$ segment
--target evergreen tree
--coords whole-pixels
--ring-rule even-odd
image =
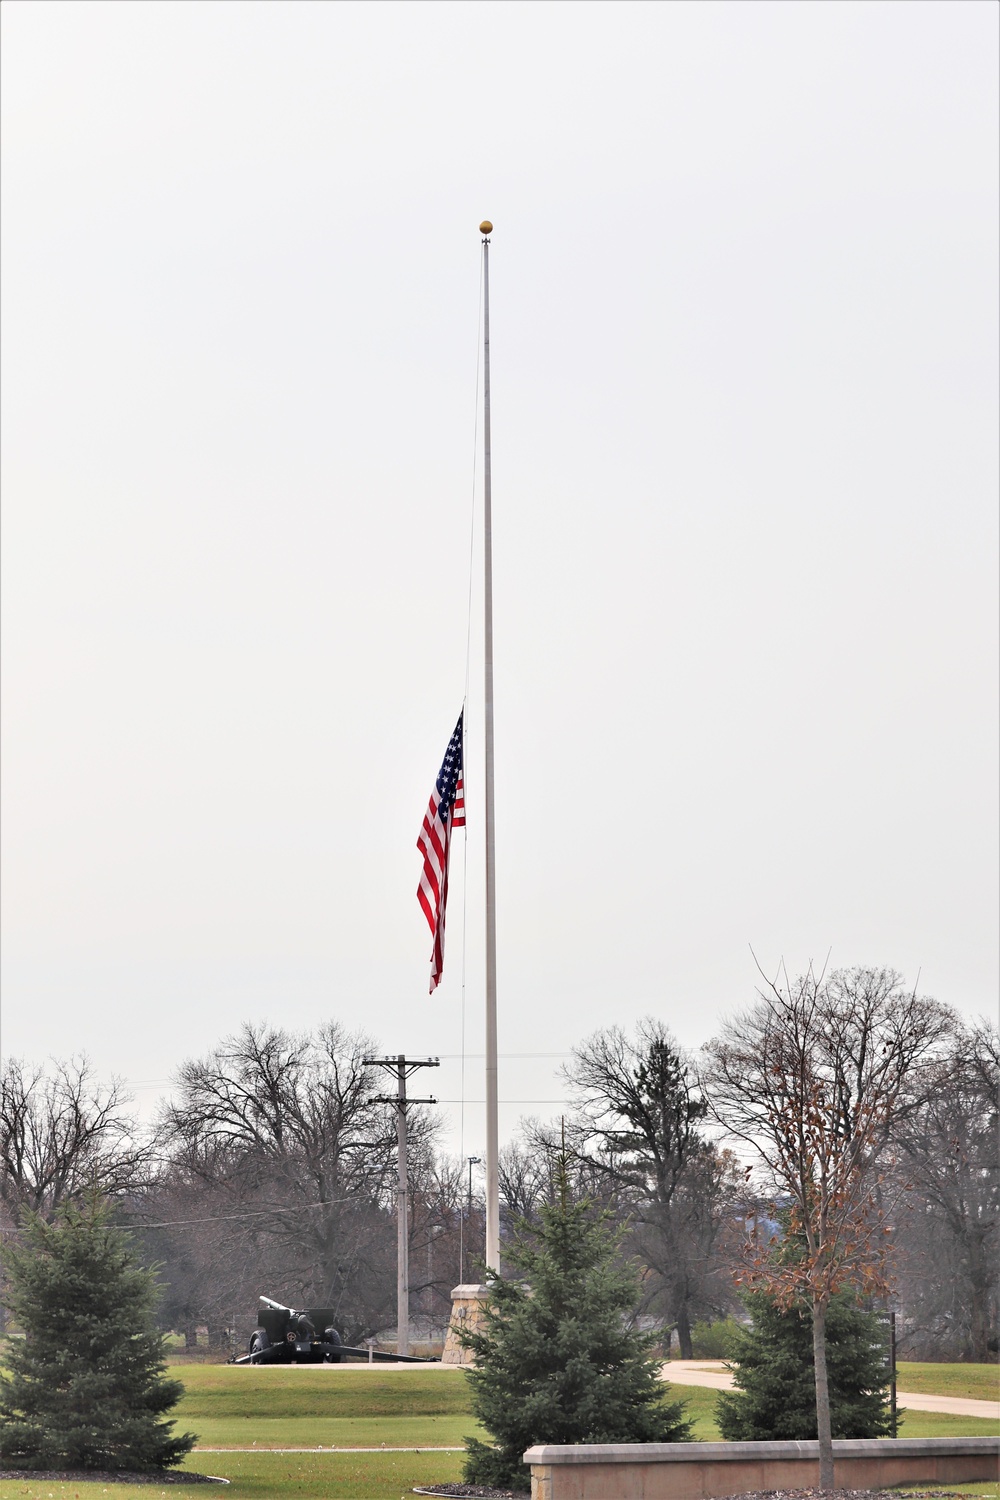
[[[494,1439],[493,1447],[469,1437],[464,1473],[467,1482],[528,1490],[530,1476],[522,1461],[524,1450],[536,1443],[666,1442],[688,1440],[690,1430],[679,1403],[666,1403],[659,1358],[651,1352],[656,1336],[640,1334],[628,1320],[640,1296],[635,1274],[616,1257],[617,1237],[587,1203],[567,1204],[565,1161],[560,1167],[558,1202],[540,1209],[540,1224],[532,1228],[522,1222],[517,1241],[504,1251],[517,1279],[503,1279],[489,1272],[490,1295],[482,1331],[464,1333],[461,1340],[477,1360],[470,1372],[473,1411]]]
[[[152,1324],[156,1290],[155,1277],[135,1261],[128,1237],[109,1222],[108,1210],[94,1200],[81,1208],[69,1207],[55,1224],[36,1216],[25,1216],[25,1244],[7,1248],[8,1304],[25,1337],[8,1341],[5,1374],[0,1384],[0,1457],[10,1468],[37,1469],[159,1470],[174,1465],[193,1447],[194,1435],[172,1436],[166,1414],[182,1394],[181,1382],[165,1379],[162,1337]]]
[[[743,1299],[754,1320],[752,1329],[739,1329],[733,1336],[734,1383],[740,1393],[724,1393],[717,1398],[716,1413],[720,1432],[727,1441],[769,1440],[816,1440],[817,1430],[811,1315],[808,1309],[794,1306],[784,1311],[766,1292],[749,1292]],[[827,1311],[827,1355],[832,1433],[833,1438],[871,1438],[887,1435],[891,1428],[886,1393],[889,1377],[885,1361],[884,1337],[877,1315],[863,1311],[849,1292],[834,1294]]]

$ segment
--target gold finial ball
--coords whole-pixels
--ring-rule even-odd
[[[493,225],[489,220],[485,220],[479,225],[480,232],[486,235],[490,234],[493,229]]]

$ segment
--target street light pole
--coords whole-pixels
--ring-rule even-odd
[[[481,1163],[481,1159],[477,1156],[471,1156],[467,1157],[468,1165],[468,1184],[467,1213],[466,1217],[471,1233],[472,1189],[472,1170],[473,1166]],[[464,1223],[460,1222],[460,1283],[464,1283],[465,1277],[465,1246]]]

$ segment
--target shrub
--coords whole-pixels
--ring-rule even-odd
[[[695,1323],[692,1329],[692,1345],[693,1357],[699,1359],[726,1359],[730,1357],[735,1347],[735,1340],[742,1327],[732,1316],[709,1323],[701,1321]]]

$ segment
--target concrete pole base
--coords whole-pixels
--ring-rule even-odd
[[[489,1298],[490,1288],[483,1284],[462,1284],[452,1289],[453,1308],[441,1362],[446,1365],[471,1365],[475,1362],[472,1352],[462,1346],[456,1335],[456,1329],[461,1328],[474,1332],[480,1332],[484,1324],[483,1308]]]

